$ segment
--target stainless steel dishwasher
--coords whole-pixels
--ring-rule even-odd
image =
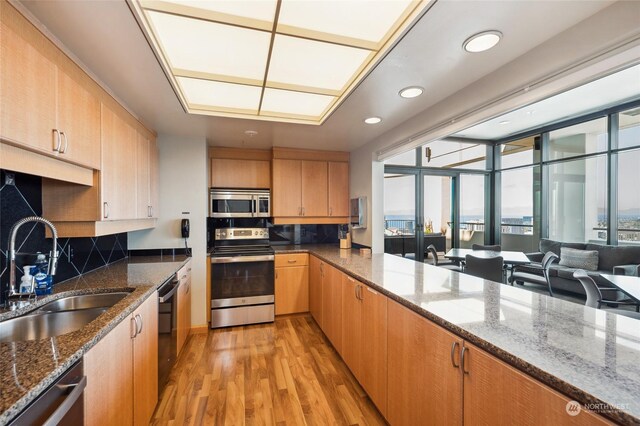
[[[75,364],[21,413],[8,424],[12,426],[25,425],[35,425],[52,426],[56,425],[67,426],[76,426],[84,423],[84,401],[83,394],[87,380],[83,372],[83,363],[82,359]]]
[[[158,318],[158,392],[161,393],[168,379],[169,374],[176,360],[177,354],[177,292],[180,282],[175,274],[158,288],[159,307]]]

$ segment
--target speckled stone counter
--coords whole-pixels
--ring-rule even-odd
[[[360,256],[358,250],[341,250],[331,245],[305,245],[301,246],[275,246],[276,253],[308,252],[386,295],[390,298],[575,400],[584,404],[607,404],[615,409],[602,414],[622,424],[640,424],[640,321],[580,305],[515,287],[500,284],[387,254],[374,254],[369,258]]]
[[[39,298],[35,304],[17,311],[0,311],[0,321],[32,311],[52,300],[72,295],[119,291],[130,291],[129,295],[80,330],[67,334],[43,340],[0,343],[0,379],[2,383],[0,387],[0,425],[4,425],[21,411],[115,326],[129,315],[163,283],[173,275],[188,259],[184,256],[168,257],[131,257],[79,277],[54,285],[54,295]]]

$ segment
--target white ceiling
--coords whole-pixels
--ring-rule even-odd
[[[427,108],[504,65],[536,46],[610,5],[611,1],[471,1],[439,0],[322,126],[264,122],[250,120],[189,115],[185,113],[124,0],[81,1],[25,0],[21,3],[38,19],[150,127],[161,133],[184,136],[206,137],[210,145],[268,148],[275,145],[313,149],[354,150]],[[472,54],[463,51],[461,43],[471,35],[487,29],[496,29],[505,34],[500,44],[488,52]],[[418,84],[426,89],[423,95],[414,99],[402,99],[397,94],[401,88]],[[382,116],[383,122],[377,125],[366,125],[361,120],[372,115]],[[249,129],[258,131],[258,135],[250,138],[243,133]]]
[[[454,135],[462,137],[493,140],[503,138],[576,116],[590,113],[640,98],[640,65],[636,65],[592,82],[500,116],[457,133]]]

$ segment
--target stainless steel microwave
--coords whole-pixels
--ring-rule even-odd
[[[241,218],[270,217],[270,190],[217,189],[213,187],[210,191],[209,204],[209,216],[215,218]]]

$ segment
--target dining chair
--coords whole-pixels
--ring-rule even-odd
[[[501,283],[503,279],[503,273],[504,259],[500,256],[488,258],[481,258],[468,254],[465,258],[465,267],[464,272],[471,275],[489,280],[495,281]]]
[[[426,248],[427,252],[431,254],[432,260],[431,265],[438,266],[447,269],[459,272],[462,272],[462,268],[452,261],[448,260],[440,261],[438,257],[437,250],[433,244],[431,244]]]
[[[601,290],[595,282],[593,278],[586,273],[586,271],[580,269],[573,272],[573,277],[579,280],[585,291],[587,298],[585,304],[585,306],[601,309],[602,305],[609,303],[620,304],[620,301],[604,300],[602,294]],[[633,318],[640,319],[640,312],[628,311],[629,310],[610,308],[612,309],[606,309],[606,311]]]
[[[476,244],[472,244],[472,250],[478,250],[497,251],[501,251],[501,246],[499,245],[486,245]]]
[[[549,273],[550,267],[559,257],[553,252],[549,251],[544,256],[541,262],[541,265],[543,276],[538,275],[530,272],[521,271],[516,268],[511,274],[508,281],[512,286],[514,282],[526,282],[546,286],[551,297],[554,297],[553,291],[551,286]]]

